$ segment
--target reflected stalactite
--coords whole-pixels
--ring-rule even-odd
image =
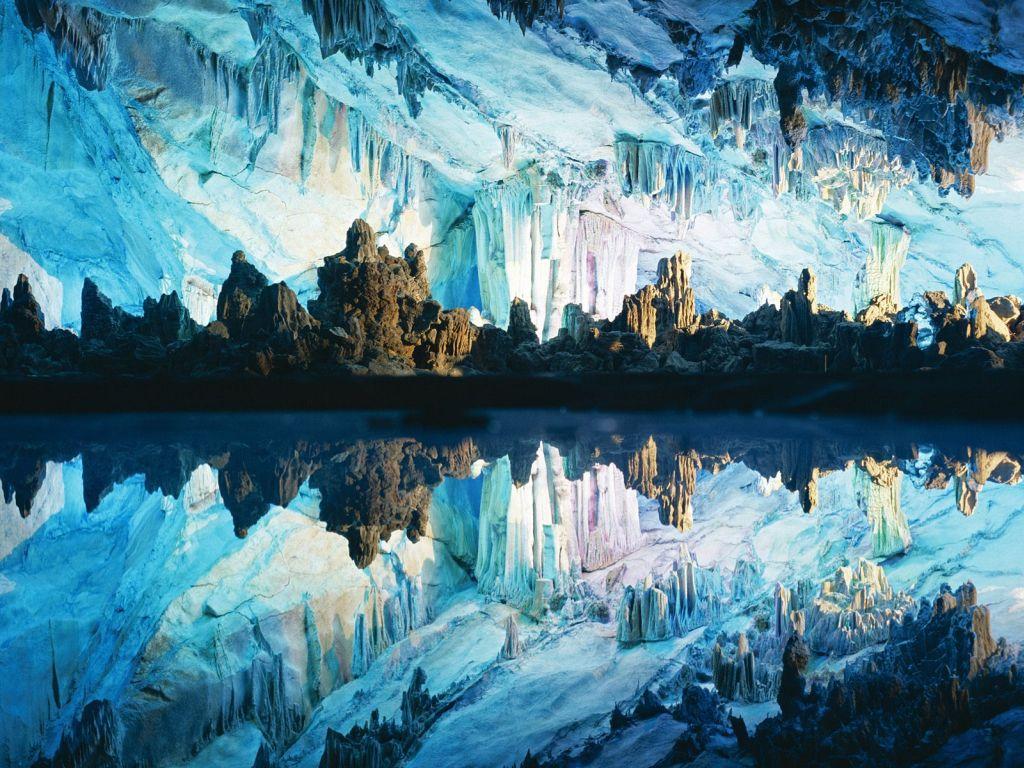
[[[900,495],[902,483],[902,475],[899,468],[888,462],[879,462],[867,456],[854,469],[854,491],[859,508],[867,517],[871,530],[872,556],[882,558],[903,553],[910,547],[912,539],[909,525],[902,510]]]

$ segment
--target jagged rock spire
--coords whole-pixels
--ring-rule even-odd
[[[789,290],[783,297],[780,307],[781,311],[780,328],[782,341],[802,345],[809,345],[814,342],[815,330],[813,317],[817,312],[817,280],[812,270],[806,268],[801,272],[797,290]]]

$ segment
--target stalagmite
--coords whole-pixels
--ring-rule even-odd
[[[509,660],[519,657],[524,649],[524,643],[520,636],[519,624],[514,614],[510,614],[506,620],[505,625],[505,640],[500,653],[500,659]]]
[[[913,599],[901,592],[894,592],[881,567],[861,558],[856,568],[847,567],[839,568],[833,578],[823,581],[819,595],[806,610],[806,626],[804,634],[811,649],[818,653],[842,656],[857,652],[868,646],[888,640],[891,627],[902,622],[905,615],[913,609]]]
[[[393,768],[404,763],[415,754],[420,745],[420,740],[441,713],[445,700],[443,695],[431,695],[426,687],[426,673],[418,666],[413,673],[409,688],[403,692],[399,717],[390,720],[381,718],[378,710],[373,710],[369,720],[362,725],[356,725],[346,734],[327,728],[324,750],[319,763],[320,768]]]
[[[735,655],[728,659],[720,643],[716,643],[712,652],[712,677],[716,688],[721,696],[727,699],[753,703],[759,703],[772,700],[776,696],[780,681],[780,670],[771,670],[758,664],[754,652],[750,649],[745,633],[741,632],[737,638]]]
[[[619,607],[617,636],[620,643],[629,644],[662,640],[672,636],[681,636],[693,629],[710,623],[720,616],[725,588],[721,575],[716,569],[707,569],[699,567],[684,548],[681,559],[666,573],[656,581],[650,576],[635,587],[627,587]]]
[[[894,308],[901,306],[900,287],[900,272],[906,259],[910,243],[910,233],[902,226],[879,220],[872,220],[871,225],[871,240],[866,261],[855,278],[853,296],[854,313],[866,309],[877,296],[888,296]]]
[[[953,304],[968,307],[980,296],[977,284],[977,277],[973,266],[966,262],[956,270],[953,288]]]
[[[801,273],[797,290],[787,291],[782,300],[781,305],[780,329],[782,341],[802,345],[810,345],[815,341],[814,316],[817,312],[817,278],[810,269],[805,268]]]

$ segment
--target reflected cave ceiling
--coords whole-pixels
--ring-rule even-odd
[[[690,254],[699,305],[741,315],[788,288],[804,265],[817,270],[822,301],[849,310],[885,287],[902,295],[949,286],[956,265],[972,261],[986,294],[1024,293],[1024,145],[1019,134],[1024,87],[1024,1],[900,2],[617,0],[278,0],[269,3],[199,0],[180,2],[0,0],[0,202],[0,283],[26,271],[52,324],[77,324],[82,280],[91,276],[116,303],[136,308],[145,296],[177,289],[201,322],[237,248],[309,299],[321,258],[340,249],[352,218],[365,217],[393,249],[413,242],[428,251],[432,291],[447,306],[477,306],[486,319],[502,324],[515,295],[529,300],[538,326],[551,336],[568,301],[605,317],[617,313],[622,295],[651,280],[657,260],[680,249]]]

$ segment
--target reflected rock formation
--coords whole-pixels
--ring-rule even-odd
[[[359,438],[283,423],[278,427],[171,429],[157,436],[13,430],[3,436],[0,572],[1,663],[4,765],[96,763],[166,765],[231,761],[248,764],[428,763],[484,727],[495,739],[468,749],[469,765],[507,759],[557,763],[556,744],[587,742],[610,756],[627,733],[641,734],[653,760],[712,751],[726,759],[768,755],[801,749],[794,719],[838,710],[880,729],[871,705],[840,703],[871,684],[834,669],[891,656],[911,626],[936,671],[886,662],[871,674],[929,676],[964,653],[962,685],[995,713],[1018,694],[1004,676],[998,700],[984,683],[1013,651],[995,640],[973,590],[939,597],[948,629],[925,629],[923,595],[937,571],[971,570],[998,602],[1014,600],[1009,578],[975,566],[999,555],[1021,463],[1012,441],[964,445],[857,437],[826,430],[811,438],[777,432],[753,436],[726,428],[649,430],[642,423],[599,432],[586,426],[440,431],[384,425]],[[511,697],[545,708],[549,716],[525,739],[491,721]],[[958,476],[980,480],[993,503],[972,517],[987,535],[965,529],[954,487]],[[579,716],[549,703],[573,694],[589,718],[611,718],[611,731],[576,731]],[[740,725],[749,704],[770,709],[778,698],[782,719]],[[1018,633],[1016,615],[993,604],[992,620]],[[803,513],[811,480],[819,495],[813,516]]]

